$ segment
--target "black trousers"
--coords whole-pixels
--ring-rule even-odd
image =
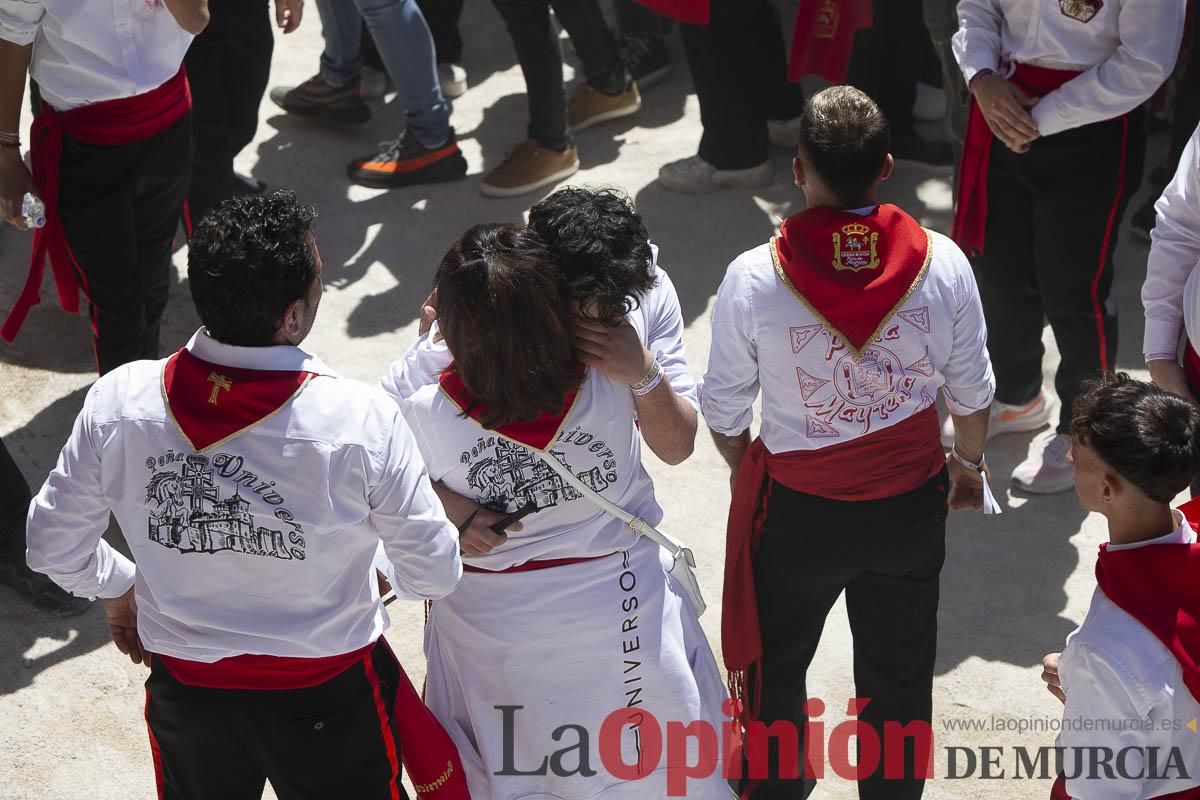
[[[0,438],[0,561],[25,561],[25,522],[31,497],[30,487]]]
[[[137,143],[113,147],[87,144],[64,136],[58,211],[90,304],[98,367],[101,375],[131,360],[159,358],[159,328],[170,285],[172,245],[190,182],[193,145],[190,113],[164,132]]]
[[[700,106],[703,132],[699,147],[699,156],[719,169],[746,169],[767,162],[769,150],[767,121],[791,119],[802,113],[804,102],[802,86],[787,81],[787,59],[780,16],[769,0],[712,0],[710,25],[680,25],[685,50]]]
[[[988,347],[997,380],[996,400],[1017,405],[1034,399],[1042,387],[1042,320],[1049,320],[1062,359],[1054,383],[1062,405],[1058,430],[1065,433],[1082,380],[1115,366],[1117,348],[1117,306],[1112,294],[1113,256],[1125,207],[1141,178],[1145,151],[1144,116],[1140,109],[1127,117],[1069,130],[1035,141],[1027,154],[1015,154],[997,140],[993,142],[990,161],[984,254],[975,265],[988,329]]]
[[[512,38],[525,81],[530,117],[527,136],[548,148],[561,151],[574,145],[567,128],[567,101],[562,78],[563,60],[558,33],[550,15],[550,8],[571,39],[571,43],[580,59],[586,81],[600,90],[617,91],[624,87],[625,71],[614,32],[609,26],[597,0],[493,0]]]
[[[672,20],[649,9],[634,0],[614,0],[613,5],[618,29],[621,35],[636,34],[646,34],[663,37],[669,33],[674,24]]]
[[[781,720],[791,721],[802,735],[798,762],[803,776],[806,687],[806,672],[816,651],[828,612],[844,590],[854,645],[854,673],[856,697],[869,701],[858,717],[877,731],[884,742],[884,722],[931,721],[940,574],[944,559],[948,477],[944,471],[913,491],[889,499],[854,502],[832,500],[796,492],[772,483],[762,538],[753,562],[763,644],[761,721],[769,724]],[[914,765],[912,747],[904,760],[906,779],[884,779],[883,760],[875,774],[858,782],[861,800],[907,800],[921,797],[924,764]],[[772,777],[753,794],[754,800],[799,800],[812,791],[812,780],[780,780],[772,757]],[[845,707],[846,698],[822,698],[827,708]]]
[[[873,0],[873,28],[857,31],[847,82],[872,97],[888,119],[894,141],[902,141],[915,133],[912,109],[916,98],[916,84],[921,74],[922,66],[929,55],[936,58],[923,17],[922,0]]]
[[[390,717],[398,680],[398,666],[386,647],[379,646],[371,656],[375,680],[360,663],[321,685],[305,689],[257,691],[212,689],[185,685],[174,679],[159,659],[152,659],[147,688],[146,713],[161,800],[259,800],[268,779],[280,800],[389,800],[408,797],[400,782],[400,745]]]
[[[213,207],[234,193],[234,157],[252,141],[257,129],[259,107],[268,83],[273,49],[273,17],[269,0],[209,0],[210,22],[203,32],[193,40],[185,59],[193,100],[195,147],[189,203],[189,229]]]

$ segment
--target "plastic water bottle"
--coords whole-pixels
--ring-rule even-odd
[[[23,218],[26,224],[30,228],[40,228],[45,226],[46,222],[44,204],[41,199],[30,193],[26,193],[23,198],[22,209],[21,208]]]

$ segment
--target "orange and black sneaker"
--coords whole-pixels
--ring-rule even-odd
[[[454,130],[450,130],[447,140],[440,146],[429,148],[420,143],[407,128],[394,140],[379,143],[379,151],[375,155],[355,160],[348,165],[347,172],[353,183],[375,188],[390,188],[411,185],[459,180],[466,175],[467,165],[465,159],[457,145]]]

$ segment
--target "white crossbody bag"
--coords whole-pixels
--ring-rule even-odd
[[[567,467],[548,453],[527,448],[540,460],[556,472],[570,486],[602,510],[626,524],[632,531],[642,534],[672,555],[672,568],[668,571],[679,582],[699,617],[707,607],[694,571],[696,564],[692,551],[670,536],[660,531],[641,518],[633,516],[614,504],[586,485]]]

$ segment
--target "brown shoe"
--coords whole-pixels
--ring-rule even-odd
[[[579,162],[576,149],[572,147],[562,152],[547,148],[533,140],[525,140],[514,147],[500,164],[484,177],[480,186],[481,192],[488,197],[512,197],[522,195],[570,176],[578,170]]]
[[[576,133],[603,122],[631,115],[637,112],[641,106],[640,94],[636,83],[631,83],[628,89],[616,95],[609,95],[584,82],[578,85],[570,101],[568,121],[572,133]]]

